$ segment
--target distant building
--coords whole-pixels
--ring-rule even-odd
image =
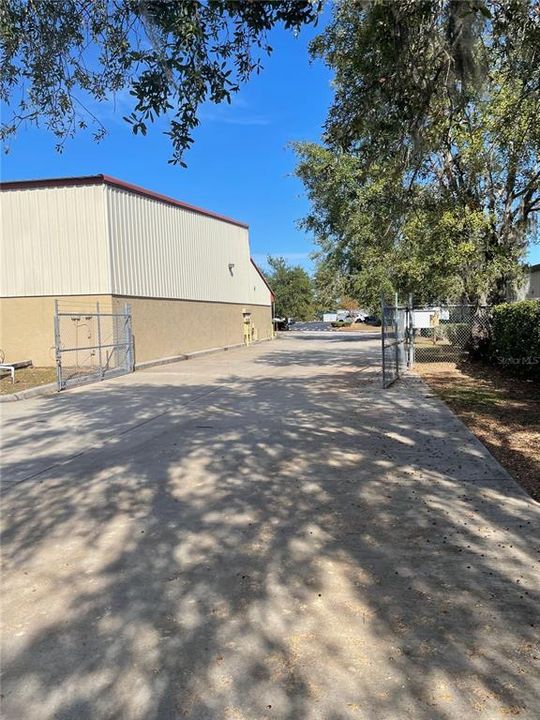
[[[335,312],[333,313],[323,313],[323,317],[322,318],[323,322],[335,322],[337,319],[337,313]]]
[[[529,267],[529,271],[525,287],[525,299],[540,299],[540,263]]]
[[[340,309],[336,311],[328,313],[323,313],[323,322],[335,322],[340,320],[344,320],[348,318],[359,318],[363,320],[368,314],[367,312],[361,309],[352,310]]]
[[[511,302],[520,301],[526,299],[540,299],[540,263],[523,268],[524,273],[522,279],[508,284],[506,294],[507,300]]]
[[[2,212],[0,250],[0,347],[9,361],[31,359],[35,365],[55,365],[54,300],[59,300],[64,310],[94,308],[96,303],[114,310],[130,303],[136,363],[174,357],[201,350],[242,344],[248,321],[254,338],[263,339],[272,337],[271,312],[273,293],[250,256],[248,225],[104,175],[95,176],[0,183]]]

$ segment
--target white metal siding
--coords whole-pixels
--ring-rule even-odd
[[[2,191],[0,198],[1,226],[0,249],[0,295],[6,297],[22,296],[111,294],[110,258],[108,250],[104,187],[100,185],[89,186],[17,189]]]
[[[255,286],[259,286],[253,275],[254,269],[250,261],[248,230],[242,227],[113,187],[106,189],[109,224],[114,294],[146,297],[167,298],[248,304],[252,301]]]
[[[6,297],[28,296],[113,294],[133,296],[266,305],[271,305],[270,292],[250,260],[248,229],[104,184],[97,185],[12,189],[1,192],[0,295]]]
[[[255,266],[250,262],[250,289],[249,300],[250,304],[259,305],[271,305],[272,301],[271,293]]]

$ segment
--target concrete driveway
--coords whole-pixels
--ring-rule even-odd
[[[379,341],[360,336],[291,334],[274,342],[153,369],[55,397],[3,405],[3,610],[2,709],[5,720],[204,720],[393,720],[536,719],[540,714],[539,685],[536,681],[538,622],[538,508],[455,418],[413,377],[383,393],[378,370]]]
[[[295,332],[328,332],[333,330],[331,323],[315,321],[301,322],[303,321],[298,321],[290,326],[290,331]]]

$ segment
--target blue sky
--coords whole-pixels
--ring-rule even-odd
[[[269,38],[274,53],[263,61],[265,70],[240,89],[231,105],[205,105],[200,113],[201,125],[195,133],[195,143],[185,156],[189,168],[185,169],[167,164],[172,152],[168,140],[162,133],[163,127],[150,127],[146,137],[134,136],[122,117],[127,111],[125,96],[116,97],[116,108],[111,104],[96,106],[100,117],[109,130],[107,137],[99,143],[93,142],[90,132],[83,132],[74,139],[67,141],[63,154],[56,153],[54,138],[44,130],[29,128],[21,130],[11,145],[9,154],[2,157],[2,180],[104,173],[244,221],[250,225],[251,248],[254,258],[263,264],[267,254],[282,255],[293,263],[310,267],[311,239],[295,225],[307,210],[307,202],[302,195],[302,184],[292,176],[296,158],[288,145],[293,140],[317,140],[332,96],[329,71],[319,62],[310,64],[306,45],[319,29],[305,28],[297,38],[281,29],[272,32]]]
[[[93,141],[90,132],[84,132],[66,143],[63,155],[56,152],[54,138],[45,131],[32,128],[22,129],[11,145],[10,153],[2,157],[1,179],[19,179],[104,173],[244,221],[250,225],[252,256],[264,266],[267,254],[282,255],[292,262],[310,268],[309,254],[313,249],[311,238],[297,228],[297,221],[306,213],[308,205],[300,182],[292,176],[296,158],[288,145],[293,140],[318,140],[332,95],[330,72],[318,61],[310,64],[307,43],[323,27],[324,22],[317,28],[304,28],[297,38],[280,29],[271,32],[269,40],[275,51],[270,58],[265,58],[263,72],[241,88],[231,105],[205,105],[201,111],[201,125],[195,133],[195,144],[186,155],[187,169],[168,165],[171,149],[161,126],[153,126],[146,137],[134,136],[121,116],[127,113],[126,95],[121,95],[112,103],[99,105],[95,108],[110,132],[99,144]],[[536,245],[529,254],[529,262],[540,262],[540,246]]]

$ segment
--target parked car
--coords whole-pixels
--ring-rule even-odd
[[[290,330],[288,318],[282,318],[276,317],[272,320],[275,331],[286,331]]]
[[[364,319],[365,324],[374,325],[372,326],[380,327],[382,323],[381,322],[380,318],[379,318],[375,316],[368,316]]]

